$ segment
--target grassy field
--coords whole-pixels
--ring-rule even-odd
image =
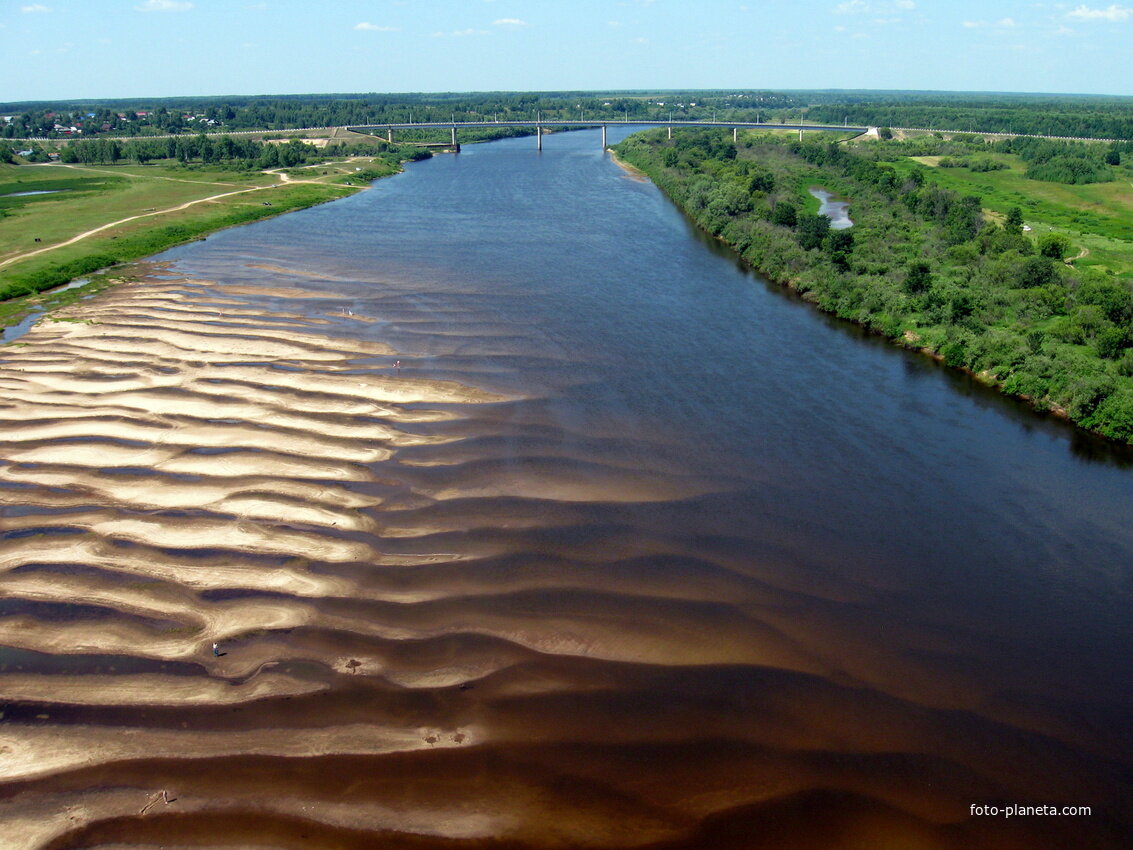
[[[0,322],[12,322],[37,302],[35,297],[11,299],[53,286],[106,265],[106,259],[122,262],[139,259],[216,230],[342,197],[362,188],[368,180],[394,172],[396,167],[380,159],[364,157],[271,173],[225,171],[157,164],[141,166],[0,165],[0,301]],[[98,231],[69,244],[76,236],[93,230]]]
[[[1025,165],[1018,157],[1005,154],[985,155],[980,158],[996,159],[1008,165],[1006,170],[974,173],[964,168],[938,168],[939,157],[916,157],[894,163],[899,171],[922,169],[930,173],[935,184],[961,193],[979,195],[985,209],[994,216],[1002,216],[1012,207],[1018,207],[1035,236],[1054,230],[1069,237],[1077,254],[1084,248],[1089,252],[1075,263],[1098,268],[1123,276],[1133,274],[1133,180],[1126,168],[1119,169],[1119,179],[1108,183],[1072,185],[1033,180],[1024,177]]]

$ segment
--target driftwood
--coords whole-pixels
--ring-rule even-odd
[[[174,797],[170,798],[168,790],[163,789],[159,794],[155,794],[153,798],[139,811],[139,816],[144,814],[160,800],[164,801],[167,805],[173,802],[178,798]]]

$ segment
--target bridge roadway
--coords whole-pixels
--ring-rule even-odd
[[[459,147],[457,132],[458,128],[487,127],[536,127],[537,149],[542,150],[542,128],[547,127],[602,128],[601,145],[605,149],[608,126],[636,126],[667,127],[671,138],[673,129],[680,127],[698,127],[731,128],[733,132],[733,142],[737,140],[739,129],[798,130],[801,138],[802,131],[824,131],[853,132],[857,135],[876,132],[877,128],[858,126],[819,124],[798,124],[695,120],[676,121],[672,120],[631,120],[627,118],[620,120],[559,120],[551,119],[463,121],[435,122],[397,122],[347,126],[342,129],[351,132],[374,131],[385,131],[387,140],[392,143],[394,130],[422,129],[451,130],[451,146]]]

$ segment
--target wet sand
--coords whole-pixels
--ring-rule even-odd
[[[726,493],[728,482],[650,466],[598,439],[588,457],[572,456],[539,421],[505,429],[521,399],[505,391],[435,378],[383,343],[350,335],[354,317],[304,306],[315,294],[294,286],[244,287],[165,277],[120,286],[37,326],[17,345],[0,349],[0,501],[6,507],[0,556],[0,820],[12,848],[143,847],[520,847],[973,848],[1068,846],[1087,832],[1073,819],[973,821],[967,805],[994,800],[1093,804],[1088,847],[1118,847],[1127,834],[1119,734],[1082,727],[1029,696],[1026,669],[996,689],[971,665],[976,635],[876,619],[869,606],[884,588],[865,589],[819,567],[786,566],[706,537],[698,547],[668,529],[663,507]]]

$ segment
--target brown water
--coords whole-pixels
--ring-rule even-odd
[[[926,848],[1127,847],[1133,841],[1131,597],[1133,467],[1127,457],[909,354],[862,337],[765,284],[692,230],[651,185],[633,180],[598,152],[597,133],[554,135],[537,154],[530,139],[504,141],[427,161],[350,199],[222,234],[167,254],[157,276],[104,293],[75,312],[92,323],[46,322],[0,353],[0,699],[0,819],[11,847],[541,848],[546,847]],[[971,805],[1091,806],[1089,816],[971,816]]]

